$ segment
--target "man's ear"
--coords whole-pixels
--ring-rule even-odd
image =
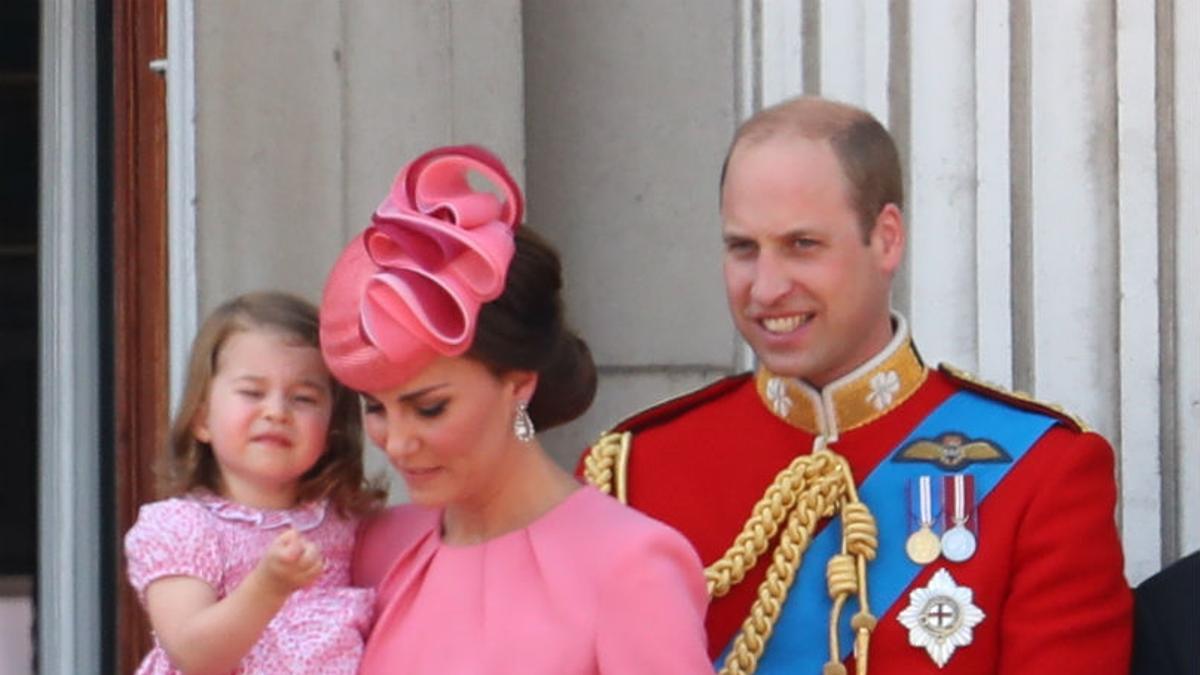
[[[886,273],[893,274],[899,266],[903,258],[906,236],[905,226],[902,211],[893,203],[888,203],[880,211],[876,218],[871,235],[870,245],[876,248],[881,266]]]

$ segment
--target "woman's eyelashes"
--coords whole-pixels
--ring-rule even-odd
[[[414,403],[414,409],[419,416],[425,418],[435,418],[441,415],[446,410],[449,400],[444,398],[430,403]]]
[[[430,419],[438,417],[446,411],[449,401],[448,397],[428,402],[409,401],[406,402],[419,417]],[[384,415],[386,411],[384,405],[376,399],[363,399],[363,410],[366,415]]]

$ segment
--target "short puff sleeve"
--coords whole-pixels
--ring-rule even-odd
[[[125,537],[124,544],[129,580],[144,606],[146,588],[152,581],[169,576],[190,576],[206,582],[215,590],[220,590],[223,573],[223,558],[219,534],[212,525],[212,517],[202,505],[182,499],[170,499],[144,505],[140,508],[137,520]]]
[[[712,674],[714,668],[708,659],[704,623],[708,600],[702,565],[697,553],[681,534],[657,522],[652,527],[638,532],[638,536],[627,541],[603,590],[597,626],[597,658],[600,672],[623,674],[645,673]]]

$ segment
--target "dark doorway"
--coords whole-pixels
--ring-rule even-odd
[[[27,666],[14,672],[32,672],[32,615],[36,559],[38,411],[38,187],[39,163],[38,105],[39,95],[38,62],[39,11],[37,2],[17,2],[0,4],[0,224],[0,426],[5,436],[5,470],[0,473],[0,582],[0,597],[5,611],[0,617],[0,632],[6,635],[0,650],[15,649]]]

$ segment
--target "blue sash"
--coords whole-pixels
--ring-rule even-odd
[[[878,523],[879,547],[877,558],[868,565],[868,591],[873,614],[880,617],[891,607],[924,567],[909,560],[904,547],[909,530],[906,493],[909,480],[943,470],[927,462],[897,462],[892,459],[913,440],[933,438],[954,431],[975,439],[987,439],[1006,451],[1012,462],[972,464],[963,471],[974,476],[975,503],[980,504],[1056,420],[1043,414],[1021,410],[965,390],[950,396],[926,418],[862,482],[858,490],[860,499],[869,506]],[[826,562],[841,549],[841,527],[839,519],[832,521],[810,543],[757,668],[757,674],[792,673],[819,673],[828,659],[828,624],[832,602],[825,583]],[[842,662],[850,655],[854,642],[848,618],[858,611],[857,597],[850,597],[843,607],[839,630]],[[733,645],[732,639],[715,663],[719,669]]]

